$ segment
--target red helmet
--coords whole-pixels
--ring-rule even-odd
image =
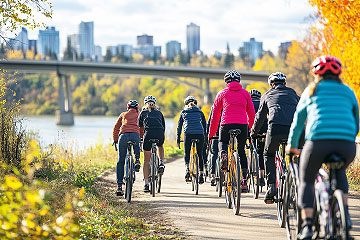
[[[315,74],[323,75],[324,74],[329,70],[330,71],[335,75],[339,75],[341,73],[342,69],[341,61],[337,58],[333,56],[327,55],[322,56],[318,57],[313,61],[312,66],[312,72]]]

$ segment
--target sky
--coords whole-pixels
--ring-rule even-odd
[[[281,42],[302,39],[309,24],[309,16],[315,13],[315,9],[309,5],[308,0],[100,0],[53,0],[54,12],[52,19],[41,19],[49,26],[55,26],[60,32],[60,46],[61,52],[66,48],[66,36],[78,32],[80,21],[94,21],[94,34],[95,44],[102,46],[104,54],[107,45],[127,44],[136,45],[136,36],[146,34],[154,36],[154,44],[162,46],[162,54],[165,54],[165,43],[171,40],[176,40],[182,43],[182,48],[186,48],[186,25],[192,22],[200,26],[200,49],[207,54],[212,54],[216,51],[225,52],[227,42],[229,43],[231,51],[237,55],[238,49],[244,41],[249,41],[250,37],[255,37],[256,41],[262,41],[264,50],[270,50],[276,53]],[[29,31],[29,38],[37,39],[37,30]]]

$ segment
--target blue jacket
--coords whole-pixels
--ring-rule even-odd
[[[191,107],[193,108],[184,109],[181,113],[178,121],[177,132],[177,142],[178,140],[179,142],[182,128],[183,124],[184,126],[184,134],[204,134],[206,130],[206,120],[204,115],[202,111],[197,107]]]
[[[334,80],[322,80],[317,86],[315,94],[310,97],[308,92],[308,88],[305,89],[298,104],[290,130],[288,140],[288,144],[293,148],[297,148],[299,139],[303,129],[306,119],[307,121],[305,135],[306,140],[332,139],[354,141],[359,130],[359,107],[354,92],[347,86]]]

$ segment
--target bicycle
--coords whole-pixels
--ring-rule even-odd
[[[252,191],[254,199],[258,199],[260,190],[260,185],[259,181],[260,177],[259,162],[259,158],[257,152],[257,140],[266,137],[263,135],[258,135],[253,139],[249,138],[246,147],[248,150],[248,180],[249,178],[248,185],[248,190],[252,189]]]
[[[218,193],[218,197],[222,197],[222,194],[224,182],[224,174],[222,170],[221,171],[220,160],[220,156],[218,156],[217,160],[216,158],[215,169],[215,176],[216,186],[216,190]],[[218,136],[215,136],[211,138],[209,139],[212,140],[218,139]],[[209,161],[212,165],[211,156],[211,155],[210,156]],[[210,150],[211,154],[213,154],[213,152],[211,152],[211,147]]]
[[[240,160],[235,146],[236,140],[236,136],[241,133],[241,129],[233,129],[229,131],[230,137],[230,142],[228,150],[228,156],[229,161],[228,164],[228,168],[225,172],[225,192],[226,204],[228,208],[233,208],[234,215],[238,215],[240,210],[240,203],[242,188],[242,173],[240,165]]]
[[[199,141],[199,139],[192,139],[191,143],[190,158],[190,164],[189,162],[190,168],[190,174],[192,186],[192,191],[195,191],[195,194],[198,195],[199,191],[199,159],[196,148],[196,145]],[[182,142],[184,141],[179,141]]]
[[[151,193],[154,198],[155,196],[155,192],[160,193],[162,178],[162,174],[159,174],[158,171],[159,163],[159,159],[157,156],[157,145],[159,142],[159,140],[157,139],[152,139],[148,140],[150,141],[152,145],[151,149],[150,168],[149,182],[150,184],[150,195]]]

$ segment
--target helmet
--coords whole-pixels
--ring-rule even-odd
[[[251,97],[260,98],[261,96],[261,92],[256,89],[251,89],[249,92]]]
[[[283,83],[285,83],[286,79],[286,75],[280,72],[274,72],[276,73],[272,73],[268,78],[268,84],[270,85],[276,82]]]
[[[197,106],[197,99],[193,96],[190,96],[186,97],[186,99],[184,101],[185,106],[186,105],[190,103],[190,102],[194,102]]]
[[[148,103],[149,102],[157,103],[156,102],[156,98],[151,95],[147,96],[144,98],[144,104]]]
[[[127,109],[133,108],[138,109],[139,105],[137,101],[135,100],[130,100],[127,105]]]
[[[325,55],[323,56],[318,57],[313,61],[312,66],[312,72],[315,74],[323,75],[324,74],[328,71],[329,71],[335,75],[339,75],[340,74],[342,70],[342,66],[341,61],[337,58],[333,56],[327,55]]]
[[[233,81],[241,82],[240,81],[241,77],[240,73],[235,70],[231,70],[227,72],[224,77],[224,81],[227,83],[229,83]]]

